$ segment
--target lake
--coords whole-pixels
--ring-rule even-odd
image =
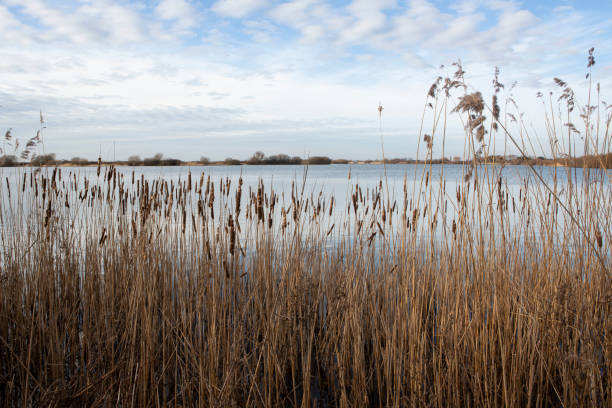
[[[379,222],[378,229],[398,231],[409,224],[411,214],[416,210],[432,225],[420,233],[426,235],[432,232],[439,238],[459,216],[458,198],[463,197],[472,211],[481,211],[483,207],[499,208],[500,202],[507,206],[503,221],[511,224],[523,214],[516,207],[529,210],[531,206],[541,212],[545,202],[550,202],[549,192],[528,166],[500,165],[479,166],[473,172],[468,165],[447,164],[443,165],[391,164],[385,166],[378,164],[350,165],[333,164],[305,166],[298,165],[159,167],[116,167],[126,186],[135,181],[132,191],[144,180],[151,190],[155,181],[163,180],[172,186],[186,183],[190,174],[195,185],[201,180],[206,184],[210,181],[215,187],[218,198],[213,211],[227,215],[229,209],[234,209],[235,193],[239,178],[243,180],[241,207],[243,217],[250,197],[254,200],[261,180],[266,201],[271,198],[270,193],[274,192],[278,206],[289,213],[292,200],[292,185],[295,196],[302,196],[311,207],[322,206],[322,214],[316,218],[304,217],[304,226],[327,230],[335,225],[334,234],[351,235],[350,226],[354,230],[356,221],[367,218],[371,227],[381,214],[372,217],[374,210],[380,211],[382,207],[389,216],[388,222]],[[589,183],[585,184],[587,174],[583,169],[537,166],[535,170],[566,206],[579,213],[588,198],[590,184],[602,183],[595,193],[612,195],[610,189],[610,171],[588,170]],[[2,168],[0,173],[6,181],[2,184],[2,213],[5,220],[19,206],[27,215],[28,189],[20,195],[15,193],[15,185],[21,187],[23,177],[40,170],[33,168]],[[103,174],[97,177],[97,167],[63,167],[61,171],[64,183],[71,179],[72,191],[84,188],[86,179],[89,186],[103,182]],[[70,215],[77,222],[101,216],[99,207],[95,212],[86,206],[71,206]],[[554,220],[541,215],[533,223],[552,222],[562,225],[566,220],[556,207]],[[196,211],[196,193],[188,200],[187,211]],[[272,216],[277,227],[281,224],[282,210],[276,210]],[[403,214],[408,221],[404,223],[392,222],[393,214]],[[7,182],[13,185],[13,201],[9,206]],[[53,168],[43,168],[40,174],[48,178],[52,176]],[[361,206],[355,207],[353,194],[360,197]],[[224,195],[220,193],[221,184],[227,187],[229,182],[229,188]],[[333,212],[327,211],[334,196]],[[526,206],[526,196],[534,202]],[[464,175],[473,173],[467,182]],[[377,194],[381,199],[375,204]],[[480,189],[474,189],[479,182]]]

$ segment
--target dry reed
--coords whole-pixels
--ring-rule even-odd
[[[499,168],[488,166],[483,95],[465,92],[454,107],[466,125],[466,148],[473,160],[456,191],[446,191],[444,179],[434,180],[431,165],[425,166],[412,194],[406,184],[399,203],[380,185],[370,190],[354,184],[345,206],[334,197],[308,192],[297,183],[281,196],[262,182],[248,192],[241,178],[233,191],[230,179],[213,180],[203,175],[176,180],[138,178],[99,164],[96,175],[84,177],[57,169],[37,172],[20,169],[1,191],[0,324],[0,403],[6,406],[341,406],[475,406],[612,406],[612,283],[610,257],[612,206],[606,173],[593,170],[587,182],[580,183],[571,171],[557,170],[570,181],[563,187],[525,181],[518,193],[508,187]],[[447,107],[455,90],[465,89],[461,64],[454,77],[435,83],[427,94],[426,107],[433,112],[434,126],[424,138],[430,159],[434,139],[445,135]],[[497,105],[498,85],[494,93],[492,137],[503,137],[511,131]],[[602,134],[587,136],[591,154],[605,153],[610,143],[609,127],[602,127]],[[552,140],[561,138],[563,130],[547,116]]]

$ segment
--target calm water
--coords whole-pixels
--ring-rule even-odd
[[[405,179],[409,190],[420,182],[425,173],[430,172],[429,181],[440,184],[442,175],[448,188],[462,183],[464,174],[468,170],[467,166],[451,164],[426,166],[409,164],[390,164],[386,166],[386,180],[384,166],[376,164],[353,165],[334,164],[305,167],[301,165],[225,166],[188,166],[150,167],[145,166],[129,167],[118,167],[117,170],[129,178],[133,171],[137,179],[143,176],[148,180],[163,178],[169,181],[185,180],[189,172],[197,179],[203,173],[214,181],[229,177],[234,185],[241,176],[246,186],[256,186],[260,178],[267,187],[273,186],[277,192],[288,191],[293,182],[301,186],[306,171],[306,191],[322,191],[334,194],[338,199],[346,195],[352,185],[359,184],[362,188],[373,188],[382,181],[385,186],[387,181],[392,195],[402,193]],[[495,177],[501,176],[503,180],[509,187],[522,185],[527,179],[533,184],[540,183],[528,166],[484,166],[479,169],[481,176],[487,173]],[[563,167],[534,166],[547,183],[551,184],[556,180],[558,185],[562,187],[568,184],[568,169]],[[68,167],[61,170],[65,173],[74,173],[81,177],[96,178],[96,167]],[[609,185],[609,179],[612,173],[609,169],[606,174],[597,170],[590,170],[590,181],[602,179],[605,185]],[[0,170],[3,177],[14,178],[16,173],[31,172],[31,168],[5,168]],[[583,169],[569,169],[571,179],[578,186],[582,184],[584,179]],[[52,169],[46,168],[42,170],[50,173]]]
[[[155,180],[161,178],[176,183],[180,180],[185,181],[191,172],[193,182],[199,181],[203,172],[205,181],[209,176],[218,192],[221,181],[230,180],[232,192],[229,196],[232,201],[240,176],[244,181],[242,204],[248,202],[249,190],[256,192],[259,181],[263,181],[267,194],[272,188],[278,196],[280,205],[287,207],[291,202],[291,189],[294,184],[299,194],[303,188],[305,198],[312,197],[314,202],[319,197],[329,203],[330,196],[334,195],[336,212],[332,219],[326,220],[326,226],[346,221],[347,213],[346,208],[350,203],[355,186],[359,186],[365,196],[372,197],[372,193],[382,186],[382,198],[386,198],[388,185],[390,203],[397,201],[398,207],[402,207],[405,195],[410,203],[409,208],[413,207],[422,209],[427,201],[448,208],[447,222],[452,222],[457,204],[457,189],[464,191],[471,186],[473,192],[474,174],[469,185],[463,179],[469,167],[460,165],[435,165],[431,166],[391,164],[386,166],[386,173],[383,165],[327,165],[306,167],[301,165],[265,166],[234,166],[118,167],[118,171],[124,175],[126,181],[131,180],[133,172],[135,179]],[[503,190],[508,193],[508,199],[524,195],[526,190],[542,202],[548,194],[540,181],[527,166],[482,166],[477,170],[480,184],[495,186],[501,177]],[[572,181],[574,191],[583,191],[585,176],[582,169],[572,169],[539,166],[535,168],[550,187],[556,184],[556,190],[561,199],[568,196],[569,189],[568,176]],[[63,179],[70,174],[70,180],[75,175],[81,186],[88,177],[90,185],[96,182],[96,167],[61,167]],[[38,170],[31,168],[0,168],[0,175],[14,186],[20,185],[24,175]],[[604,184],[597,189],[602,193],[612,197],[610,186],[610,172],[592,170],[588,172],[590,183],[600,182]],[[5,217],[16,210],[15,204],[8,206],[6,180],[2,182],[2,212]],[[53,168],[43,168],[42,172],[50,175]],[[497,201],[497,193],[493,192],[491,202]],[[574,197],[581,197],[580,193],[574,193]],[[425,188],[426,178],[430,189]]]

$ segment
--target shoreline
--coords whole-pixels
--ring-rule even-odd
[[[204,164],[196,161],[184,162],[175,164],[135,165],[129,164],[125,162],[103,162],[99,164],[102,166],[127,167],[185,167],[242,166],[260,167],[273,166],[293,166],[298,165],[302,166],[306,165],[311,166],[346,165],[415,165],[472,165],[472,161],[461,161],[463,162],[433,160],[432,162],[426,161],[415,161],[389,162],[385,163],[382,161],[352,161],[337,163],[322,164],[294,163],[256,164],[251,164],[247,162],[242,162],[238,164],[228,164],[224,162],[213,162]],[[533,165],[537,166],[560,167],[572,168],[611,169],[612,166],[595,166],[573,165],[565,163],[550,161],[538,161],[503,162],[495,161],[483,162],[479,162],[480,165],[498,165],[521,166]],[[99,163],[95,162],[79,163],[78,164],[67,162],[57,162],[50,164],[35,165],[28,163],[21,163],[10,165],[0,165],[0,168],[23,167],[43,167],[47,168],[60,167],[68,168],[71,167],[97,167]]]

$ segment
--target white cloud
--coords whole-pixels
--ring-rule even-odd
[[[161,0],[157,7],[155,9],[155,13],[161,18],[165,20],[176,20],[180,29],[187,29],[193,27],[196,22],[195,16],[196,12],[193,6],[185,0]]]
[[[21,23],[10,11],[8,8],[0,4],[0,41],[10,44],[21,45],[27,45],[33,41],[34,30]]]
[[[461,1],[451,5],[450,8],[457,11],[461,14],[471,14],[475,12],[478,8],[480,5],[480,1],[476,0],[465,0]]]
[[[126,0],[76,0],[72,3],[49,0],[0,0],[0,72],[4,73],[0,88],[0,125],[24,135],[36,128],[39,108],[47,113],[49,146],[61,156],[96,155],[99,145],[115,139],[125,154],[150,155],[162,150],[170,156],[187,158],[205,142],[215,148],[206,155],[221,159],[230,154],[244,158],[259,148],[272,155],[281,143],[298,148],[289,154],[302,154],[311,136],[326,154],[368,158],[372,148],[363,148],[376,130],[376,105],[381,100],[385,108],[385,126],[390,145],[405,150],[404,156],[414,155],[401,138],[419,131],[412,113],[422,109],[422,98],[439,72],[433,68],[462,57],[468,78],[478,90],[488,91],[494,65],[500,65],[505,83],[516,79],[527,87],[525,95],[535,95],[535,89],[556,75],[574,81],[568,73],[579,71],[574,82],[584,81],[584,56],[589,46],[596,46],[597,70],[610,65],[610,47],[607,39],[612,23],[578,11],[537,16],[517,2],[468,0],[444,10],[436,0],[351,0],[340,5],[324,0],[292,0],[285,2],[257,0],[220,0],[210,10],[241,21],[213,18],[200,25],[207,12],[193,0],[130,1]],[[325,151],[325,146],[336,146],[355,135],[362,145]],[[603,71],[603,89],[609,76]],[[229,152],[239,144],[240,153]],[[288,28],[298,35],[286,35]],[[144,139],[153,141],[143,146]]]
[[[277,35],[278,30],[276,26],[270,22],[265,20],[249,20],[244,22],[244,32],[251,36],[252,39],[257,43],[270,43],[274,40]]]
[[[389,0],[374,2],[367,0],[355,0],[347,6],[347,10],[350,14],[350,21],[344,29],[340,31],[338,42],[342,44],[364,43],[367,38],[384,29],[387,25],[387,17],[383,10],[397,7],[395,0]]]
[[[146,36],[144,20],[135,10],[108,0],[99,0],[95,2],[85,2],[71,12],[66,11],[60,8],[47,5],[43,0],[31,0],[24,2],[13,0],[8,0],[9,4],[21,8],[22,13],[27,14],[43,27],[38,36],[41,41],[66,41],[82,45],[93,43],[107,43],[122,44],[143,40]]]
[[[212,7],[213,11],[223,16],[234,18],[243,18],[255,11],[262,8],[268,4],[268,0],[218,0]]]

